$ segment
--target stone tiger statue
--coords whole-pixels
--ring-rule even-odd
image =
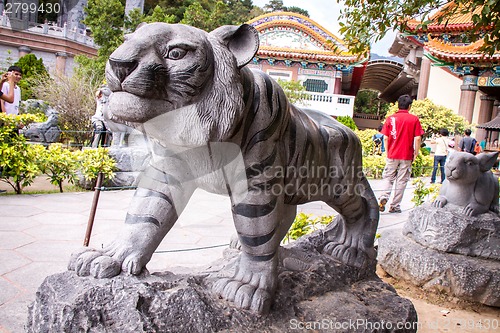
[[[320,251],[350,265],[372,268],[375,258],[373,246],[379,215],[377,201],[362,171],[362,157],[360,141],[352,131],[330,117],[317,111],[300,109],[289,103],[282,89],[272,78],[262,72],[244,67],[257,53],[259,43],[257,30],[248,25],[221,27],[209,33],[193,27],[177,24],[153,23],[140,26],[133,34],[127,35],[124,42],[109,58],[106,72],[108,85],[112,91],[107,118],[133,127],[145,133],[154,144],[150,166],[143,174],[131,203],[123,229],[114,242],[101,250],[86,249],[73,255],[68,268],[83,276],[92,275],[98,278],[112,277],[123,272],[139,275],[164,237],[175,223],[196,188],[230,196],[234,222],[241,250],[236,270],[212,284],[214,293],[234,303],[239,307],[261,313],[269,311],[277,285],[278,250],[281,242],[294,220],[297,205],[318,200],[324,201],[338,212],[336,232],[325,234],[329,241]]]

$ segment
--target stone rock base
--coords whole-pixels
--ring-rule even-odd
[[[133,276],[121,275],[111,279],[98,280],[90,277],[78,277],[73,271],[48,276],[37,292],[35,301],[30,307],[26,332],[100,332],[115,333],[142,332],[281,332],[316,331],[351,332],[417,332],[417,314],[411,302],[398,296],[395,290],[375,276],[375,262],[365,269],[359,269],[338,263],[329,256],[321,254],[326,232],[317,232],[280,250],[278,284],[275,300],[269,314],[264,316],[237,308],[231,303],[212,294],[211,286],[220,277],[230,275],[238,259],[238,251],[227,249],[224,258],[214,263],[204,270],[181,275],[166,272]]]
[[[436,208],[427,203],[413,209],[410,213],[409,218],[403,229],[403,235],[407,236],[423,246],[435,249],[440,251],[480,257],[486,259],[500,260],[500,217],[496,214],[490,212],[474,217],[467,216],[462,213],[463,207],[459,207],[451,204],[446,205],[444,208]]]
[[[425,247],[402,235],[400,231],[390,231],[383,234],[378,241],[378,262],[385,271],[394,277],[405,280],[431,291],[441,291],[465,300],[477,302],[491,306],[500,307],[500,261],[443,252]]]

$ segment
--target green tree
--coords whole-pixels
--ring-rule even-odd
[[[91,79],[95,80],[94,84],[104,81],[105,66],[110,54],[123,42],[124,8],[120,0],[89,0],[85,9],[86,16],[83,23],[89,27],[95,43],[99,46],[98,53],[96,58],[91,58],[81,55],[75,57],[75,61],[79,64],[76,74],[85,79]]]
[[[126,33],[130,33],[136,30],[137,26],[145,20],[145,17],[141,12],[139,8],[133,8],[135,9],[131,10],[125,18],[124,23],[124,28]]]
[[[143,22],[150,23],[155,22],[174,23],[175,21],[175,16],[167,14],[167,13],[164,9],[157,5],[153,10],[151,14],[152,15],[144,16],[142,19]]]
[[[22,80],[18,84],[21,89],[22,96],[22,100],[31,99],[36,97],[32,88],[33,83],[33,79],[39,78],[40,79],[47,79],[49,75],[43,63],[42,58],[38,59],[34,54],[30,53],[20,58],[14,65],[20,67],[22,71],[23,75]]]
[[[307,17],[309,17],[309,15],[308,11],[296,6],[292,6],[288,7],[284,5],[282,0],[271,0],[264,6],[264,10],[267,12],[285,11],[298,13]]]
[[[438,20],[442,24],[446,24],[451,16],[458,14],[472,14],[472,20],[475,25],[474,29],[468,33],[468,38],[473,41],[484,35],[485,43],[484,51],[491,54],[500,49],[500,0],[458,0],[454,1],[438,0],[390,1],[344,0],[345,6],[340,15],[340,31],[345,42],[354,53],[366,52],[371,44],[383,38],[388,31],[393,30],[405,31],[408,20],[416,18],[422,22],[422,28],[426,29],[430,16],[439,8],[453,2],[458,5],[448,5]],[[480,6],[484,6],[480,13],[473,13],[476,8]],[[337,0],[338,4],[342,1]]]
[[[195,2],[187,8],[184,14],[184,16],[180,23],[189,25],[194,26],[201,29],[206,31],[210,31],[209,23],[209,19],[210,15],[209,11],[203,8],[199,2]]]
[[[294,12],[300,14],[304,16],[309,17],[309,15],[308,11],[299,7],[295,6],[289,6],[291,7],[286,7],[286,11],[290,12]]]
[[[385,102],[378,98],[378,91],[372,90],[360,90],[356,96],[354,104],[354,111],[357,113],[362,113],[379,115],[384,116],[387,112],[389,108],[390,104]]]
[[[417,115],[425,132],[423,137],[430,137],[433,133],[437,133],[442,128],[446,128],[453,133],[462,133],[469,125],[463,116],[458,115],[448,108],[434,103],[428,99],[422,100],[415,100],[412,104],[410,111],[410,113]],[[397,104],[392,104],[386,116],[393,114],[397,111]]]
[[[306,100],[307,94],[305,93],[306,89],[302,84],[301,82],[297,81],[287,81],[279,79],[278,78],[277,82],[282,88],[284,91],[290,103],[294,104],[299,102],[303,102]]]

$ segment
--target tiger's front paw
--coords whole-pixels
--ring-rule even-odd
[[[276,258],[264,262],[254,261],[247,254],[242,253],[235,273],[232,277],[219,279],[213,284],[212,289],[215,294],[229,301],[234,303],[237,307],[255,312],[261,314],[267,314],[270,310],[275,292],[277,283],[277,262]]]
[[[96,250],[89,248],[85,248],[73,254],[68,265],[68,269],[76,272],[80,276],[92,276],[96,278],[110,278],[118,275],[123,271],[129,274],[136,275],[140,274],[148,261],[149,257],[143,255],[139,252],[127,247],[113,245],[103,250]]]
[[[100,251],[88,248],[86,248],[72,254],[68,265],[68,269],[76,272],[80,276],[92,276],[96,278],[109,278],[120,274],[121,268],[121,264],[116,260]]]

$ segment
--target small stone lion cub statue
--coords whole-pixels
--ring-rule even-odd
[[[230,195],[232,213],[241,251],[235,269],[230,269],[212,284],[213,292],[240,307],[260,313],[269,312],[278,283],[278,253],[281,242],[293,222],[297,212],[297,205],[313,201],[323,201],[340,213],[331,228],[323,233],[325,243],[317,250],[337,260],[362,269],[374,268],[376,254],[373,246],[379,215],[377,200],[362,170],[362,151],[360,142],[355,133],[329,116],[313,110],[300,109],[289,103],[281,87],[268,74],[246,67],[256,54],[259,44],[258,33],[251,25],[223,26],[209,33],[193,27],[179,24],[153,23],[140,26],[134,33],[126,36],[124,43],[115,50],[109,59],[106,71],[107,83],[112,92],[106,118],[132,127],[144,133],[153,145],[150,165],[142,175],[122,229],[115,241],[102,249],[96,250],[87,248],[71,257],[69,268],[81,276],[91,275],[98,278],[109,278],[121,273],[140,274],[165,236],[173,226],[195,190],[200,188],[210,192]]]
[[[465,152],[454,152],[446,162],[445,167],[446,180],[443,183],[438,198],[431,204],[435,207],[443,207],[449,203],[463,207],[463,214],[470,216],[476,216],[489,211],[499,214],[499,185],[498,178],[492,173],[491,169],[497,162],[499,152],[481,153],[476,156]]]

